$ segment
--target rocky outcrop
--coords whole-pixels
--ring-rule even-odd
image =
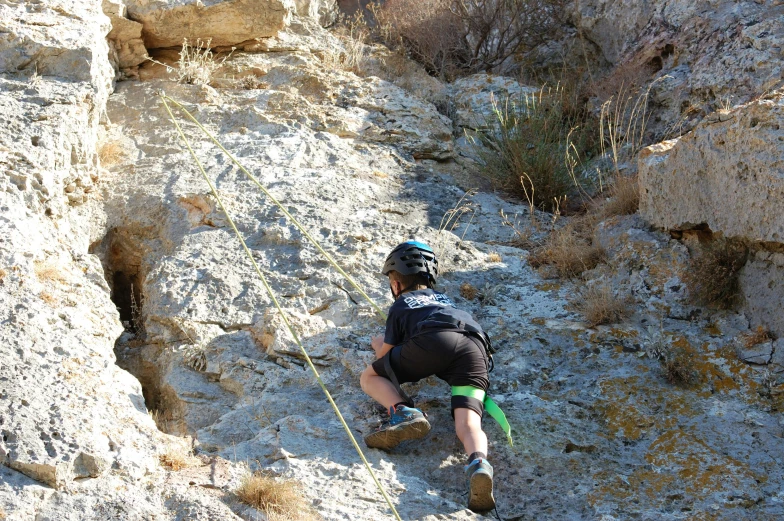
[[[685,513],[722,520],[776,518],[784,514],[779,498],[784,474],[778,462],[782,387],[750,363],[778,364],[784,354],[780,339],[737,357],[734,340],[749,331],[748,319],[740,313],[703,314],[687,304],[683,283],[674,272],[689,257],[686,249],[636,216],[606,219],[596,230],[596,242],[607,250],[612,266],[597,266],[578,283],[545,279],[530,266],[505,219],[514,220],[523,237],[563,223],[542,222],[521,206],[490,193],[468,194],[455,186],[450,171],[470,180],[474,172],[452,162],[451,124],[431,103],[376,77],[360,78],[334,58],[335,42],[312,21],[295,21],[275,37],[253,42],[255,54],[234,53],[205,84],[179,84],[160,65],[144,64],[138,82],[120,82],[105,105],[111,74],[106,46],[87,51],[96,35],[109,32],[96,2],[70,5],[52,2],[0,8],[18,41],[2,44],[6,63],[23,64],[16,53],[36,34],[39,56],[71,55],[68,45],[43,39],[40,12],[81,35],[82,55],[95,61],[86,69],[61,77],[14,70],[0,73],[0,444],[0,516],[15,521],[196,520],[258,519],[264,515],[232,498],[245,464],[304,482],[304,494],[323,519],[385,520],[390,514],[296,348],[157,97],[161,90],[184,103],[285,205],[382,307],[389,304],[388,290],[377,269],[390,248],[404,238],[417,237],[436,247],[444,269],[438,285],[485,326],[499,349],[490,392],[508,413],[516,445],[510,448],[495,425],[486,423],[501,509],[511,518],[584,519],[676,519]],[[384,323],[266,198],[188,122],[184,129],[347,420],[358,437],[384,417],[359,388],[358,377],[373,355],[367,344]],[[365,453],[405,519],[478,519],[464,508],[463,458],[449,412],[449,388],[434,378],[408,387],[433,422],[433,433],[417,445]],[[589,329],[571,304],[586,286],[606,282],[636,302],[628,323]],[[488,111],[491,92],[520,92],[515,82],[486,76],[453,93],[469,126],[473,103]],[[157,457],[171,445],[183,451],[190,441],[158,432],[148,410],[165,432],[193,435],[200,462],[180,472],[163,471]],[[672,386],[659,358],[672,351],[686,357],[695,374],[692,386]],[[180,11],[218,9],[215,1]],[[759,263],[778,263],[778,256],[758,256]],[[445,225],[444,215],[463,218]]]
[[[128,19],[125,4],[119,0],[103,0],[102,10],[110,19],[112,27],[107,37],[110,48],[110,60],[115,69],[127,71],[129,69],[137,66],[145,61],[147,54],[147,50],[142,39],[142,24]]]
[[[779,0],[688,2],[680,0],[657,0],[652,2],[583,0],[573,3],[570,16],[579,36],[593,43],[612,71],[604,87],[605,95],[616,94],[621,85],[659,78],[652,91],[657,119],[651,122],[661,135],[688,126],[690,121],[703,116],[727,104],[742,103],[780,86],[784,77],[782,66],[782,50],[784,46],[784,5]]]
[[[44,2],[32,4],[24,2],[3,3],[0,7],[0,72],[9,73],[24,71],[28,76],[34,77],[50,76],[89,84],[94,92],[94,107],[99,108],[105,104],[111,85],[111,69],[105,57],[108,52],[105,38],[110,29],[109,20],[101,13],[100,8],[95,2],[81,0],[73,2]]]
[[[688,228],[706,223],[711,230],[732,237],[742,237],[752,241],[784,243],[784,214],[773,210],[784,197],[784,164],[780,153],[784,139],[784,92],[780,91],[765,98],[729,111],[717,112],[684,137],[647,148],[639,156],[641,199],[640,214],[654,225],[670,229]]]
[[[778,91],[762,99],[737,108],[712,114],[685,137],[649,147],[641,152],[639,162],[641,197],[640,214],[655,226],[670,229],[687,229],[707,224],[711,231],[753,243],[758,250],[741,272],[741,285],[745,309],[753,326],[761,326],[779,335],[784,334],[784,321],[781,316],[780,307],[784,292],[780,281],[784,278],[784,258],[779,251],[784,240],[784,218],[780,212],[774,210],[784,198],[784,166],[781,153],[784,136],[784,92]]]
[[[129,18],[142,24],[144,43],[148,49],[181,46],[186,38],[192,45],[197,38],[211,40],[212,46],[230,46],[254,39],[274,36],[288,24],[296,8],[293,0],[236,0],[203,2],[199,0],[178,0],[174,2],[165,0],[127,0],[126,5]]]
[[[522,85],[512,78],[486,74],[477,74],[467,77],[458,79],[450,84],[451,99],[454,104],[454,111],[453,120],[456,125],[468,129],[486,129],[496,124],[497,120],[496,109],[502,110],[506,107],[518,107],[525,102],[525,97],[534,95],[539,89]]]

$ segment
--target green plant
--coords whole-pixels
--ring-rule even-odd
[[[494,102],[494,120],[489,123],[490,131],[477,133],[475,142],[482,146],[476,147],[482,164],[482,174],[493,181],[499,187],[529,202],[530,207],[553,211],[558,209],[565,197],[581,193],[582,189],[579,173],[586,161],[595,154],[597,144],[595,140],[596,133],[594,121],[583,112],[576,110],[571,98],[572,94],[561,85],[553,87],[543,87],[534,95],[525,94],[520,100],[505,99],[502,103]]]
[[[740,272],[746,262],[748,255],[748,248],[744,242],[736,239],[715,238],[705,243],[701,243],[693,255],[683,278],[690,289],[693,297],[700,304],[721,309],[730,309],[737,305],[741,299],[739,277]]]
[[[299,483],[292,480],[276,479],[267,474],[258,472],[245,476],[235,493],[241,501],[265,513],[270,521],[309,520],[315,520],[316,517],[311,508],[307,505]]]

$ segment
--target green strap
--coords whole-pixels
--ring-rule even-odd
[[[451,391],[452,396],[463,396],[476,399],[482,402],[488,415],[495,419],[504,431],[511,446],[513,446],[513,442],[511,434],[511,428],[505,414],[502,410],[483,390],[470,386],[452,386]]]

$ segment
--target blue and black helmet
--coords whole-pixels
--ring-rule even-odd
[[[408,241],[397,245],[386,258],[382,272],[385,275],[394,270],[403,275],[409,275],[422,274],[426,276],[432,285],[435,285],[438,273],[438,263],[434,251],[424,243],[416,241]]]

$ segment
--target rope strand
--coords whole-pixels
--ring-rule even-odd
[[[402,521],[391,500],[384,488],[376,476],[331,395],[321,378],[312,361],[289,320],[287,315],[279,303],[273,290],[257,264],[213,184],[191,146],[188,140],[174,116],[166,100],[170,100],[182,110],[188,112],[179,104],[161,92],[160,97],[181,138],[184,142],[223,212],[262,282],[289,331],[295,341],[316,378],[319,385],[323,391],[360,457],[382,495],[398,521]],[[356,285],[347,274],[340,270],[355,287]],[[282,208],[268,192],[262,188],[266,194]],[[305,233],[303,228],[297,223],[298,227]],[[317,246],[322,253],[327,254],[321,248]],[[284,209],[286,215],[293,219]],[[369,298],[360,290],[365,298]],[[240,168],[250,176],[241,166]],[[330,258],[330,262],[337,266]],[[195,119],[188,113],[191,119]],[[200,128],[205,129],[199,124]]]

